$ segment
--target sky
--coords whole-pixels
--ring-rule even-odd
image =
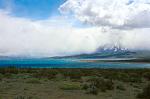
[[[24,17],[34,19],[32,20],[46,19],[51,16],[58,15],[59,13],[59,11],[57,9],[61,4],[65,2],[65,0],[0,0],[0,8],[3,9],[10,10],[12,15],[18,17]]]
[[[150,50],[150,0],[0,0],[0,56],[18,56],[41,57],[45,57],[60,56],[90,53],[94,53],[101,48],[110,49],[116,46],[133,51],[140,50]]]

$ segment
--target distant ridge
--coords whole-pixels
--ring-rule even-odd
[[[116,44],[112,46],[106,45],[101,47],[96,50],[96,52],[88,54],[84,53],[85,54],[81,54],[69,56],[53,57],[56,58],[71,58],[86,59],[99,59],[103,58],[107,59],[108,58],[113,58],[111,59],[116,58],[137,58],[150,60],[150,51],[144,50],[130,50],[126,48],[123,47],[123,45],[122,47],[120,43],[116,43]]]
[[[91,59],[106,58],[134,58],[134,57],[136,54],[136,52],[129,51],[128,49],[123,48],[115,46],[111,48],[99,48],[95,53],[87,54],[83,54],[70,56],[56,57],[53,58],[71,58],[86,59]]]

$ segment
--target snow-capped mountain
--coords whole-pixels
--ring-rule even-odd
[[[100,53],[107,52],[123,52],[130,51],[128,49],[118,46],[114,46],[110,47],[104,47],[98,48],[96,52]]]
[[[129,51],[129,50],[125,48],[121,48],[120,46],[115,46],[111,47],[108,47],[110,48],[105,47],[97,49],[98,50],[94,53],[88,54],[84,54],[69,56],[65,56],[65,58],[76,58],[87,59],[91,59],[106,58],[133,58],[135,56],[136,52]]]

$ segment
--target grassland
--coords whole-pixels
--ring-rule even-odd
[[[26,68],[27,69],[20,68],[22,69],[16,68],[11,67],[9,68],[0,68],[0,99],[150,99],[150,69],[36,69]]]

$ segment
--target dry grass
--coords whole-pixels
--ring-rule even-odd
[[[127,70],[120,69],[122,70],[116,69],[27,69],[7,68],[0,68],[0,99],[54,99],[121,99],[134,99],[138,98],[136,96],[139,98],[145,99],[149,99],[149,87],[144,88],[146,84],[150,82],[149,78],[150,76],[149,74],[150,70],[148,69],[125,69]]]

